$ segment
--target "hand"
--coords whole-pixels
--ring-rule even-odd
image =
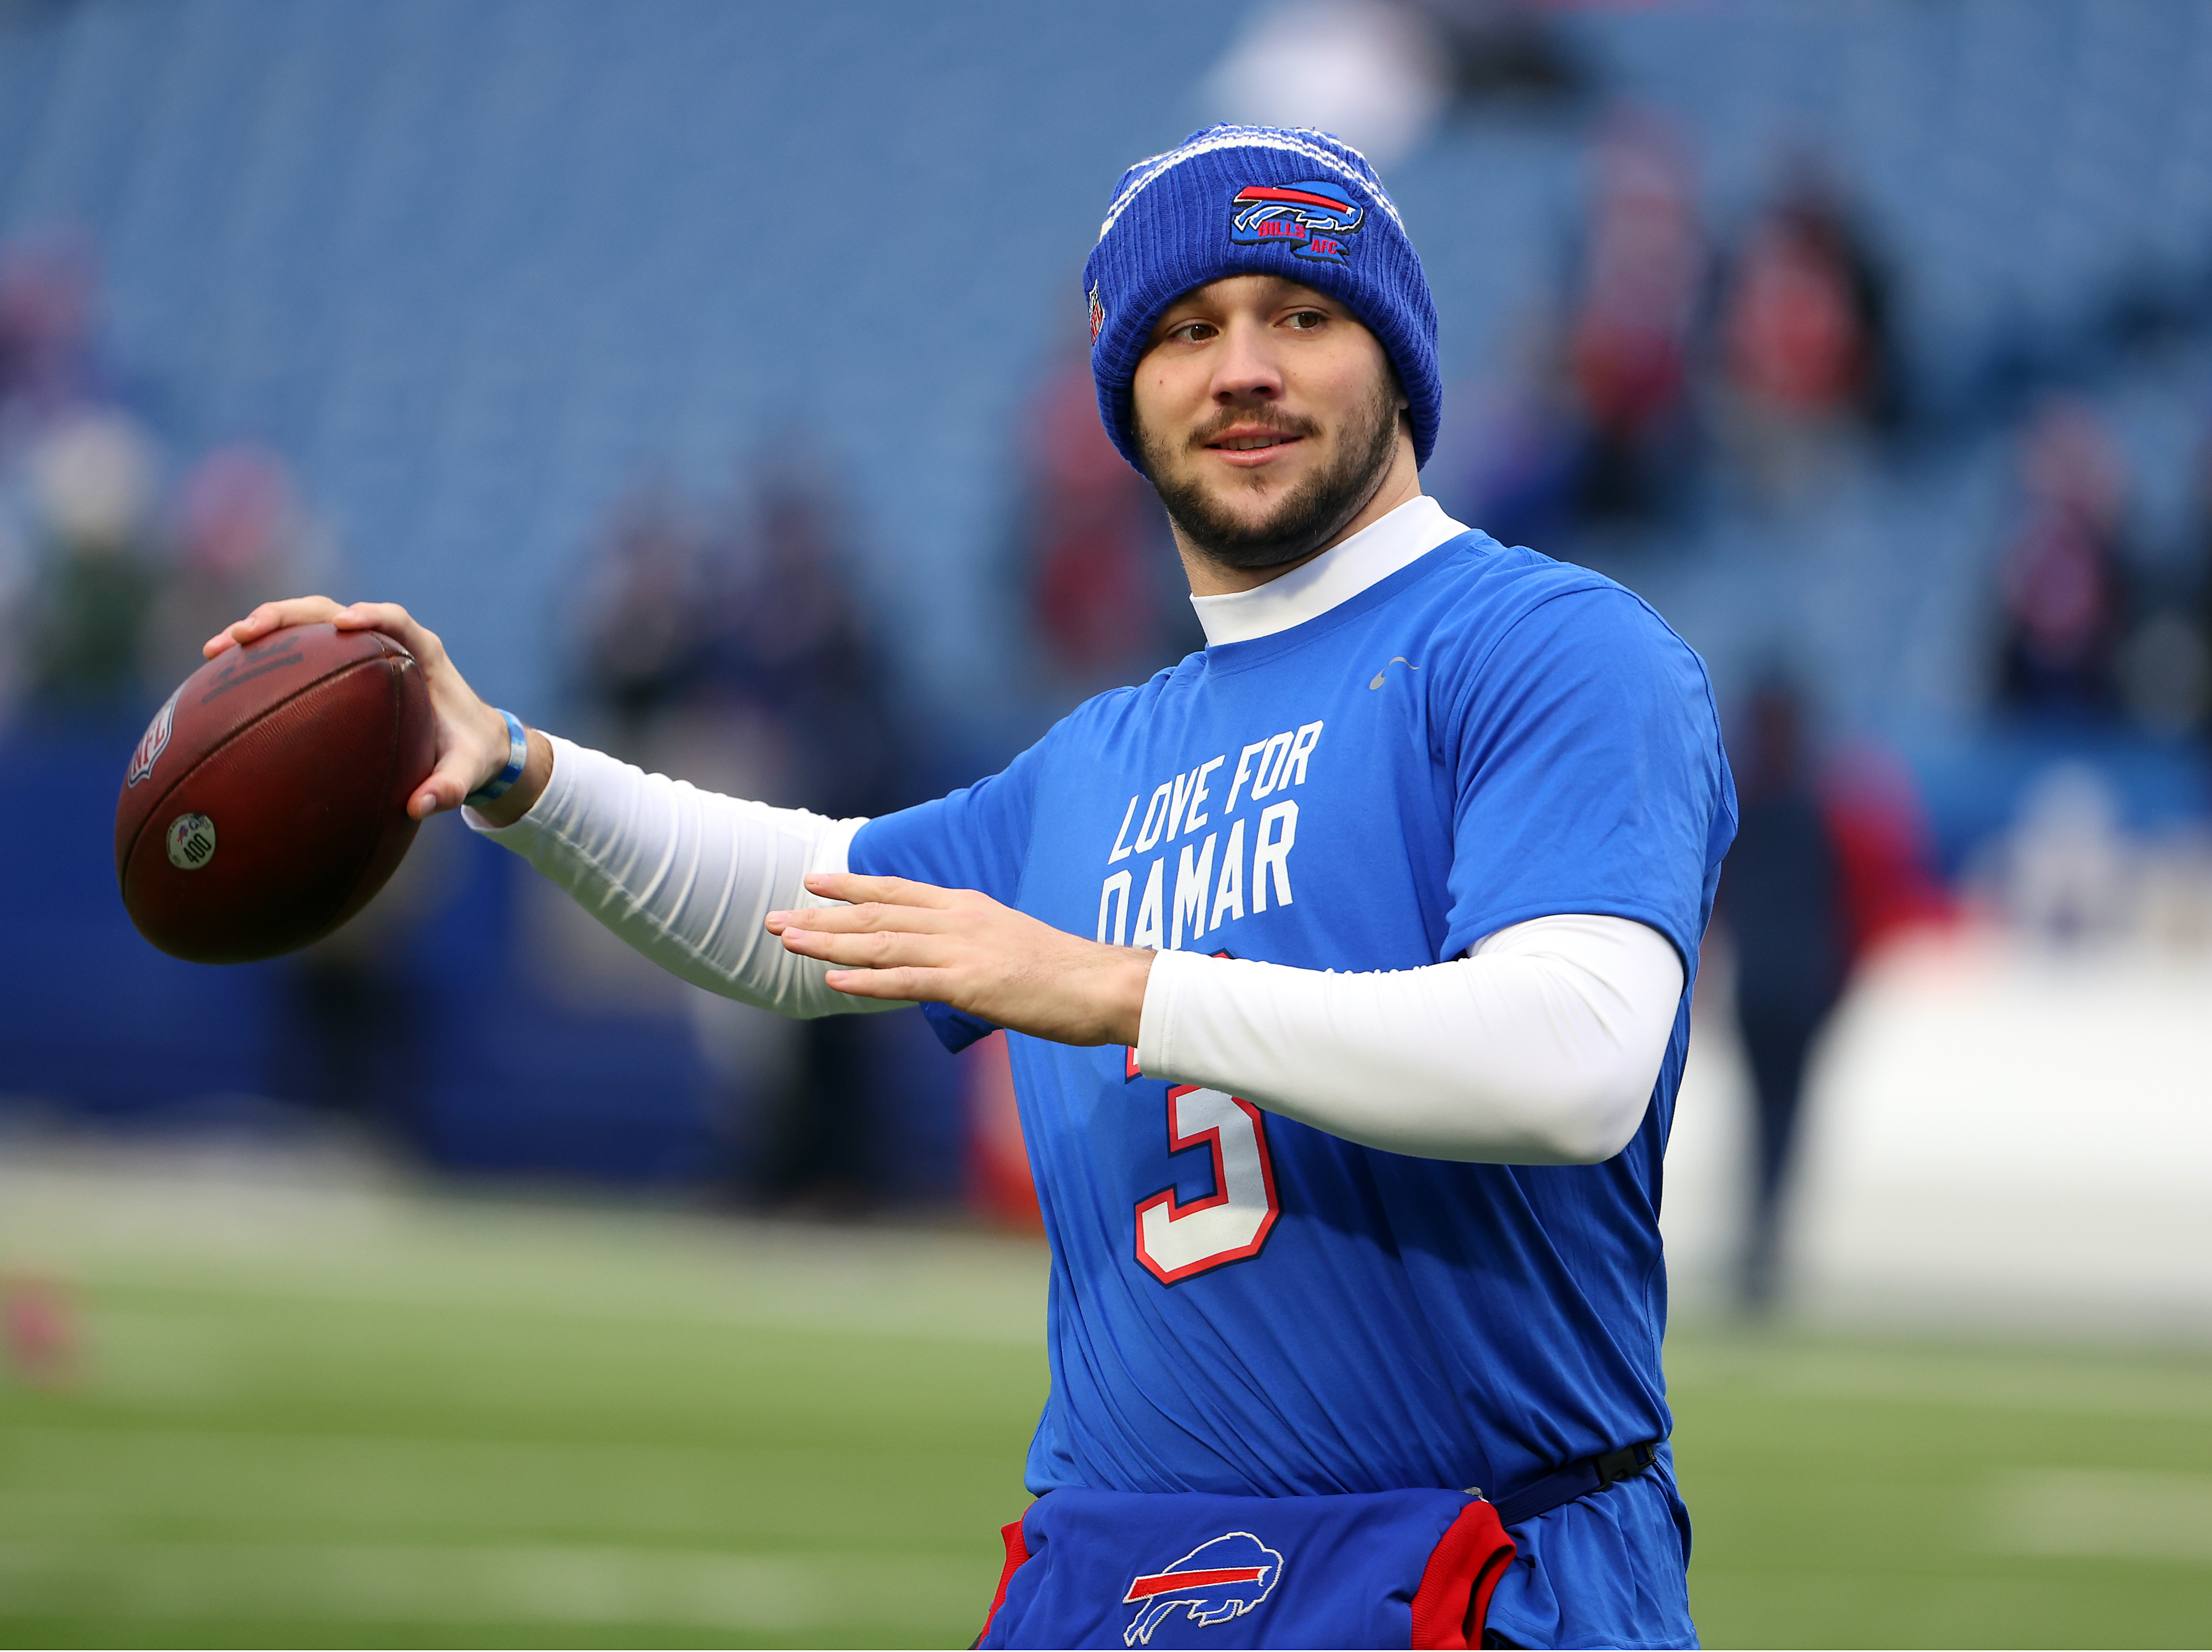
[[[765,925],[792,952],[834,963],[826,979],[833,988],[854,996],[943,1003],[1005,1027],[1070,1045],[1136,1044],[1152,951],[1084,941],[972,890],[950,890],[915,881],[846,874],[812,874],[805,880],[810,893],[854,905],[769,913]]]
[[[249,645],[273,631],[294,626],[328,622],[340,631],[374,629],[392,637],[410,651],[424,673],[436,723],[435,766],[408,802],[408,814],[417,819],[459,807],[466,796],[504,769],[509,759],[510,734],[504,719],[469,687],[436,637],[396,604],[366,603],[342,605],[324,596],[265,603],[204,643],[204,655],[211,659],[234,646]],[[485,813],[496,824],[512,823],[535,801],[550,774],[551,750],[542,734],[531,734],[531,759],[521,780]]]

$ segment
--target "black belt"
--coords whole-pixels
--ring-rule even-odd
[[[1493,1500],[1500,1525],[1511,1527],[1583,1497],[1605,1489],[1614,1482],[1636,1476],[1656,1460],[1661,1442],[1655,1439],[1574,1462],[1510,1497]]]

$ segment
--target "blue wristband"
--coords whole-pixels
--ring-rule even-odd
[[[513,787],[520,778],[528,758],[527,732],[520,720],[512,713],[501,709],[499,714],[507,722],[510,738],[507,764],[501,772],[463,800],[468,806],[479,809],[500,799]]]

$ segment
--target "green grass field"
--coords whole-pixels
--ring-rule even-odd
[[[52,1162],[0,1164],[0,1262],[66,1280],[78,1303],[82,1353],[68,1382],[0,1389],[0,1641],[39,1645],[964,1645],[975,1633],[998,1570],[996,1527],[1022,1507],[1018,1466],[1043,1388],[1041,1254],[1021,1242],[947,1234],[782,1230],[679,1216],[415,1195],[342,1175],[284,1185],[207,1171],[187,1177]],[[1692,1597],[1707,1646],[2202,1646],[2212,1638],[2212,1356],[1684,1333],[1671,1351],[1682,1477],[1698,1525]]]

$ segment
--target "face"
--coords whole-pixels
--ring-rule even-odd
[[[1133,386],[1134,422],[1145,467],[1184,540],[1200,555],[1227,568],[1258,570],[1301,560],[1332,540],[1374,496],[1396,455],[1407,404],[1378,340],[1338,301],[1279,276],[1241,276],[1211,283],[1182,297],[1160,317]]]

